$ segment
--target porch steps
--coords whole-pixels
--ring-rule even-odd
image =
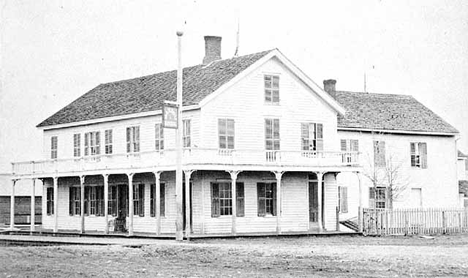
[[[356,232],[360,231],[359,230],[358,228],[357,217],[356,217],[341,221],[340,220],[340,224]]]

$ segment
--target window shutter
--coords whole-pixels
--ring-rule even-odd
[[[85,209],[84,213],[85,215],[89,215],[89,199],[90,188],[91,187],[87,186],[85,188],[85,196],[84,205]]]
[[[421,162],[421,168],[427,168],[427,144],[425,143],[419,143],[420,156]]]
[[[162,183],[160,185],[160,216],[165,216],[165,185],[166,184]]]
[[[236,183],[236,206],[237,210],[236,215],[238,217],[243,217],[245,216],[244,203],[244,184],[242,183]]]
[[[89,155],[89,135],[90,135],[89,133],[85,133],[85,156]]]
[[[219,184],[217,183],[212,183],[211,186],[211,193],[212,207],[211,205],[212,211],[212,217],[219,217],[220,215],[219,193]]]
[[[369,206],[370,208],[374,208],[375,202],[375,189],[374,187],[370,187],[369,190]]]
[[[139,132],[140,130],[138,125],[136,128],[135,126],[135,150],[133,151],[138,152],[140,151],[140,132]]]
[[[131,152],[131,128],[128,127],[126,130],[127,147],[127,152]]]
[[[341,147],[341,151],[347,151],[347,148],[346,143],[347,143],[345,139],[341,139],[341,145],[340,143]]]
[[[74,195],[73,193],[74,189],[73,187],[69,187],[69,214],[70,216],[73,215],[74,203]]]
[[[145,184],[139,184],[139,188],[138,186],[139,192],[139,196],[140,200],[139,205],[140,206],[139,213],[140,211],[139,216],[141,216],[143,217],[145,213],[144,210],[145,188]]]
[[[359,141],[357,140],[350,140],[351,144],[351,151],[359,152]]]
[[[266,208],[265,201],[265,183],[258,183],[257,186],[257,191],[258,209],[258,215],[259,217],[263,217],[266,215],[265,206]]]
[[[316,124],[316,133],[317,147],[317,151],[323,151],[323,144],[324,146],[323,137],[323,124]]]
[[[100,153],[100,132],[96,132],[96,154],[99,155]]]
[[[277,188],[276,183],[272,183],[272,194],[273,196],[272,215],[275,216],[277,215]]]
[[[156,200],[155,195],[155,184],[151,184],[150,187],[150,217],[154,217],[155,215]]]

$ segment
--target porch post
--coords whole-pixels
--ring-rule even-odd
[[[240,171],[228,171],[231,177],[231,185],[232,205],[232,228],[231,232],[234,236],[237,232],[236,227],[237,207],[237,190],[236,192],[237,177]]]
[[[14,179],[12,181],[11,191],[10,208],[10,229],[12,230],[14,229],[15,215],[15,186],[17,181],[18,180]]]
[[[318,172],[316,173],[317,177],[317,181],[318,183],[317,187],[318,203],[318,214],[317,221],[318,219],[319,232],[322,232],[323,230],[323,219],[322,215],[323,211],[322,196],[322,188],[323,174],[322,172]]]
[[[54,226],[53,231],[54,233],[58,232],[58,177],[53,177],[53,184],[54,202]]]
[[[129,173],[127,174],[128,178],[128,189],[129,197],[128,195],[129,203],[129,223],[128,234],[129,236],[133,236],[133,223],[134,209],[133,190],[133,173]]]
[[[36,179],[34,177],[32,180],[32,184],[31,201],[31,213],[30,228],[30,232],[34,232],[35,230],[35,183]]]
[[[155,206],[156,226],[156,234],[159,235],[160,235],[161,227],[161,214],[160,205],[161,207],[160,198],[160,178],[161,172],[156,171],[155,173],[154,171],[155,179]]]
[[[84,185],[85,181],[85,177],[84,175],[79,177],[80,179],[80,233],[82,233],[82,235],[85,231],[85,208],[84,204],[85,198],[85,189]]]
[[[105,234],[108,234],[109,232],[108,205],[108,201],[109,201],[108,197],[109,192],[108,179],[109,175],[107,174],[103,174],[104,186],[104,207],[105,225]]]
[[[281,181],[283,173],[284,172],[274,172],[277,182],[276,191],[277,191],[276,195],[277,201],[276,208],[277,228],[277,234],[281,234],[281,222],[282,202],[282,198]]]
[[[190,182],[191,174],[195,171],[191,170],[186,170],[184,171],[185,177],[185,218],[186,222],[185,233],[187,240],[189,240],[191,233],[191,218],[190,214],[191,210],[190,203],[190,191],[191,193],[190,186]]]
[[[361,232],[362,234],[363,228],[362,224],[363,218],[362,199],[362,185],[361,176],[360,172],[356,172],[356,173],[358,180],[359,194],[358,198],[359,202],[358,207],[358,232]]]

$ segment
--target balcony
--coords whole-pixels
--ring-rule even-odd
[[[183,150],[183,167],[193,169],[217,170],[223,167],[246,167],[263,169],[270,167],[304,168],[309,167],[359,167],[359,154],[355,152],[326,152],[304,151],[275,151],[253,150],[236,150],[192,148]],[[120,154],[90,156],[75,158],[34,161],[12,163],[14,177],[43,177],[57,175],[77,174],[110,173],[123,173],[131,171],[137,172],[161,170],[175,170],[176,153],[174,149],[170,150]]]

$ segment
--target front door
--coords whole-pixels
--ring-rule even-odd
[[[318,183],[315,181],[309,181],[309,221],[311,225],[309,226],[312,228],[317,226],[318,222]]]

